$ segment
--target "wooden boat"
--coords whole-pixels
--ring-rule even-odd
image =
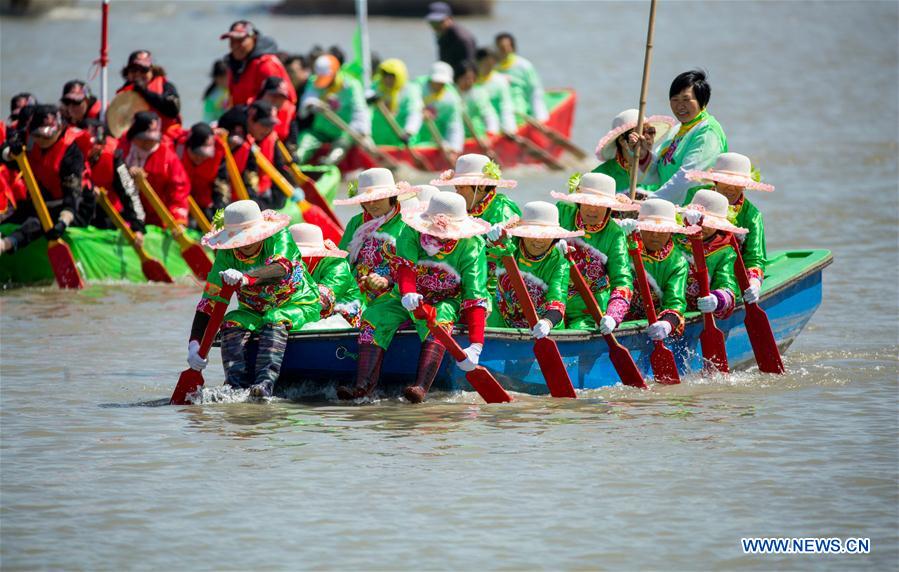
[[[545,92],[545,98],[550,115],[544,124],[570,139],[577,97],[574,89],[555,89]],[[523,164],[541,164],[539,160],[529,155],[515,143],[498,135],[488,138],[489,144],[496,154],[499,163],[504,169]],[[563,149],[533,127],[519,120],[517,135],[527,138],[535,142],[537,146],[547,151],[556,158],[562,154]],[[377,161],[358,147],[353,147],[340,165],[341,170],[345,172],[381,166]],[[437,172],[454,167],[445,161],[437,147],[431,143],[413,146]],[[407,148],[380,144],[379,148],[400,162],[414,168],[418,168]],[[464,145],[464,153],[482,153],[481,149],[474,138],[468,138]]]
[[[117,230],[89,227],[68,229],[63,240],[69,244],[82,277],[88,282],[95,281],[123,280],[134,282],[146,282],[138,256]],[[0,256],[0,283],[22,285],[54,282],[54,275],[47,257],[46,239],[40,238],[14,254]],[[194,276],[182,257],[178,245],[169,234],[159,227],[147,226],[144,247],[149,255],[159,260],[167,269],[173,278]],[[329,203],[334,199],[340,185],[341,175],[338,169],[332,166],[303,166],[304,173],[315,179],[320,192]],[[293,222],[302,222],[302,216],[296,203],[291,202],[279,212],[290,215]],[[0,234],[8,235],[18,227],[13,224],[0,224]],[[188,233],[194,240],[199,240],[201,232],[188,229]]]
[[[769,316],[775,337],[782,353],[787,350],[811,318],[822,301],[822,272],[833,260],[828,250],[781,251],[770,258],[760,303]],[[354,330],[312,331],[291,333],[276,393],[290,397],[333,396],[333,386],[338,382],[346,383],[354,378],[356,366],[357,335]],[[532,340],[526,330],[488,328],[486,342],[480,360],[508,390],[533,394],[548,394],[545,381],[532,354]],[[607,346],[598,332],[563,330],[554,333],[569,375],[577,389],[594,389],[617,384],[619,379],[607,355]],[[382,386],[387,394],[397,392],[414,378],[420,345],[417,335],[411,329],[397,334],[382,366]],[[756,365],[744,323],[745,313],[741,304],[730,318],[716,321],[726,337],[726,347],[732,369],[747,369]],[[692,312],[687,315],[685,334],[668,345],[676,355],[680,371],[685,374],[701,371],[702,361],[699,340],[703,322],[700,313]],[[653,347],[643,332],[645,321],[625,322],[616,334],[620,343],[627,347],[648,380],[651,376],[649,353]],[[471,391],[462,372],[446,357],[435,381],[434,389]],[[465,334],[455,335],[462,346],[468,344]]]

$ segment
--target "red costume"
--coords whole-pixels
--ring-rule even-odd
[[[143,167],[147,180],[171,213],[175,220],[182,224],[187,222],[189,210],[188,203],[188,197],[190,193],[190,182],[180,159],[171,145],[163,141],[158,147],[147,159]],[[141,195],[141,199],[146,215],[146,223],[159,226],[164,226],[150,203]],[[130,152],[132,143],[123,137],[120,141],[123,156],[127,158]]]

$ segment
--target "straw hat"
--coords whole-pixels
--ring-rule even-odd
[[[576,175],[569,179],[569,188],[573,190],[569,194],[565,194],[554,191],[550,193],[553,198],[568,202],[607,208],[617,211],[638,211],[639,207],[624,193],[616,193],[616,181],[611,177],[602,173],[589,173],[582,175]]]
[[[663,233],[674,233],[690,235],[699,231],[701,227],[695,226],[685,227],[681,225],[676,216],[676,209],[673,203],[662,199],[655,199],[653,198],[639,203],[640,210],[636,225],[638,230]]]
[[[402,209],[407,212],[414,213],[420,213],[425,210],[431,197],[436,193],[441,192],[437,187],[430,185],[418,185],[411,188],[415,193],[405,199],[403,195],[399,198],[402,202]]]
[[[483,220],[472,217],[467,214],[465,199],[458,193],[442,191],[434,194],[423,213],[418,214],[406,212],[401,213],[403,220],[407,225],[421,233],[444,239],[462,239],[484,234],[490,229],[490,224]]]
[[[679,209],[682,213],[688,210],[695,210],[701,212],[703,216],[700,226],[737,234],[744,234],[748,232],[748,229],[739,227],[731,223],[727,218],[728,214],[729,201],[725,196],[713,190],[707,189],[701,189],[696,192],[691,203]]]
[[[372,168],[361,172],[356,181],[351,182],[348,189],[348,198],[334,200],[333,205],[348,205],[365,203],[409,193],[415,191],[408,183],[403,181],[396,183],[392,172],[385,168]]]
[[[522,210],[522,215],[520,219],[505,228],[506,233],[510,235],[524,238],[549,239],[571,238],[584,235],[584,231],[570,231],[560,226],[558,208],[553,204],[542,201],[533,201],[525,204]]]
[[[743,154],[729,152],[719,155],[713,168],[706,171],[688,171],[686,175],[689,180],[707,182],[720,182],[725,184],[759,191],[770,192],[774,191],[774,186],[756,181],[753,177],[752,165],[750,159]]]
[[[340,249],[329,239],[324,241],[322,231],[319,226],[306,223],[298,223],[289,227],[289,232],[304,258],[323,257],[345,258],[349,252]]]
[[[289,225],[290,217],[271,210],[261,211],[257,203],[250,200],[238,200],[225,207],[223,219],[223,227],[209,232],[202,239],[202,244],[212,249],[231,249],[238,248],[259,242],[272,236]]]
[[[637,126],[639,111],[635,109],[628,109],[618,114],[613,120],[611,130],[604,135],[597,145],[595,152],[596,157],[601,160],[609,160],[616,157],[616,141],[619,136]],[[652,125],[656,129],[653,145],[660,141],[668,132],[671,128],[679,123],[676,119],[668,116],[660,115],[645,117],[644,124]]]
[[[114,137],[118,138],[130,128],[136,113],[143,111],[150,111],[149,105],[144,98],[134,91],[126,91],[120,93],[113,98],[108,107],[106,113],[106,117],[109,127],[109,131]]]
[[[429,184],[439,186],[470,185],[475,186],[494,186],[502,188],[514,188],[518,183],[513,180],[505,180],[501,178],[502,174],[498,165],[490,160],[487,156],[479,154],[465,154],[458,157],[455,168],[443,172],[438,179],[432,180]]]

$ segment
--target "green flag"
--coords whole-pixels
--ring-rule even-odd
[[[362,45],[361,30],[358,24],[354,33],[352,42],[353,48],[353,56],[352,60],[348,61],[342,66],[342,70],[352,76],[361,81],[363,81],[363,62]]]

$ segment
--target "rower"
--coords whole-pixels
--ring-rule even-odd
[[[221,348],[226,384],[236,389],[249,389],[251,397],[270,398],[279,375],[290,330],[299,330],[307,323],[318,321],[321,309],[315,283],[303,266],[302,257],[288,230],[289,216],[269,211],[262,212],[254,201],[243,200],[227,205],[213,231],[202,238],[203,245],[216,251],[215,259],[193,321],[188,348],[188,365],[199,372],[209,363],[199,355],[199,347],[212,311],[212,302],[229,303],[219,295],[224,284],[237,287],[238,307],[225,315],[221,332]],[[255,332],[258,336],[258,349],[255,360],[255,371],[250,371],[247,364],[251,336]]]
[[[212,123],[226,111],[230,106],[230,97],[228,89],[228,69],[224,60],[219,59],[214,62],[210,75],[211,81],[204,92],[203,99],[203,117],[205,122]]]
[[[402,139],[396,134],[378,107],[373,105],[372,110],[372,136],[379,145],[389,145],[398,146],[416,141],[422,125],[423,103],[420,84],[409,81],[406,65],[400,59],[392,58],[380,63],[375,74],[373,86],[375,94],[371,103],[378,101],[383,102],[405,135]]]
[[[92,185],[94,189],[101,188],[107,190],[107,197],[112,205],[117,210],[133,232],[137,246],[143,246],[146,222],[146,213],[142,204],[140,194],[124,160],[123,152],[119,147],[119,140],[106,134],[94,125],[89,130],[82,133],[78,140],[80,147],[85,140],[84,134],[89,135],[90,149],[86,155],[90,168]],[[116,228],[114,223],[103,209],[97,209],[91,224],[96,227],[107,229]]]
[[[445,62],[440,61],[433,63],[429,75],[420,77],[416,80],[422,90],[423,106],[423,116],[433,121],[439,134],[443,139],[447,147],[446,151],[454,157],[461,153],[464,147],[464,130],[461,112],[462,101],[452,84],[454,75],[452,67]],[[429,129],[422,129],[419,133],[419,143],[437,144]]]
[[[514,134],[517,128],[511,90],[509,80],[502,74],[496,72],[497,59],[495,53],[487,48],[479,48],[476,53],[476,61],[478,72],[478,78],[476,84],[485,90],[491,104],[499,117],[501,130],[505,133]]]
[[[256,98],[258,100],[268,102],[275,110],[278,123],[274,128],[275,133],[280,141],[293,153],[296,149],[298,133],[296,123],[296,104],[290,101],[290,93],[288,89],[288,82],[278,76],[271,76],[264,81]]]
[[[45,233],[37,217],[35,208],[31,200],[19,202],[16,210],[6,221],[22,225],[14,232],[0,241],[0,253],[13,252],[24,247],[43,234],[48,240],[59,240],[70,226],[83,227],[90,223],[95,205],[94,195],[90,185],[90,170],[77,143],[78,130],[66,124],[57,106],[44,104],[35,106],[27,124],[28,139],[27,144],[20,138],[21,132],[17,131],[15,138],[11,138],[3,154],[3,161],[11,161],[20,154],[25,152],[49,212],[53,227]]]
[[[26,137],[26,132],[29,119],[34,108],[38,103],[33,95],[27,92],[23,92],[13,96],[10,101],[10,114],[4,126],[2,134],[4,139],[0,143],[1,144],[11,137],[12,133],[16,131],[21,131],[23,141]]]
[[[436,36],[438,47],[438,60],[448,63],[454,71],[458,70],[461,62],[475,59],[476,41],[472,33],[454,21],[451,5],[445,2],[434,2],[429,5],[429,11],[426,18]]]
[[[477,77],[477,68],[473,62],[463,62],[456,78],[456,87],[460,95],[475,132],[466,134],[472,137],[498,134],[500,130],[499,116],[491,104],[486,91],[482,86],[476,85]]]
[[[182,163],[169,142],[162,137],[162,121],[153,111],[143,111],[135,114],[133,123],[119,143],[127,167],[132,177],[142,172],[163,203],[168,209],[177,223],[186,224],[188,219],[188,197],[190,193],[190,183]],[[146,215],[146,223],[162,227],[165,224],[142,194],[141,199]]]
[[[182,134],[175,142],[175,148],[190,182],[190,193],[208,219],[212,220],[216,212],[226,206],[230,201],[231,190],[224,160],[224,149],[221,142],[208,124],[200,122],[193,125],[190,130]]]
[[[312,70],[309,59],[306,56],[298,54],[291,54],[284,59],[283,63],[293,86],[296,94],[302,94],[306,87],[309,78],[312,74]]]
[[[80,80],[70,80],[64,85],[60,102],[62,115],[69,125],[86,131],[91,123],[99,120],[100,110],[100,101],[92,95],[86,83]]]
[[[258,100],[250,104],[247,111],[247,125],[248,140],[251,145],[256,145],[263,156],[282,173],[286,171],[286,167],[282,154],[277,152],[276,148],[278,137],[275,128],[279,123],[276,110],[271,104],[263,100]],[[259,203],[260,208],[280,209],[284,207],[287,198],[281,191],[274,188],[271,177],[260,170],[257,195],[251,198]]]
[[[549,117],[544,98],[544,92],[541,80],[533,64],[527,59],[516,53],[516,41],[513,35],[507,32],[503,32],[495,36],[495,46],[500,59],[495,70],[507,78],[510,84],[515,111],[529,115],[544,123]]]
[[[603,162],[593,169],[592,173],[602,173],[615,179],[616,191],[620,193],[628,193],[630,188],[630,166],[636,144],[640,141],[640,156],[637,180],[639,185],[653,161],[652,150],[658,142],[663,140],[670,130],[678,123],[674,118],[662,115],[650,116],[644,119],[643,132],[644,136],[641,140],[635,136],[639,113],[637,109],[626,109],[612,119],[611,129],[600,140],[596,148],[596,157]]]
[[[167,80],[165,72],[161,67],[154,65],[151,53],[146,50],[138,50],[130,54],[127,64],[121,73],[126,83],[115,93],[121,93],[127,91],[133,91],[142,97],[161,120],[161,128],[164,136],[171,137],[180,132],[182,121],[180,113],[180,100],[176,86]]]
[[[246,104],[255,97],[266,78],[273,76],[280,77],[288,82],[288,99],[296,105],[297,95],[286,69],[277,56],[277,44],[272,38],[262,35],[251,22],[244,20],[233,22],[228,32],[221,35],[220,39],[228,39],[230,52],[225,58],[229,73],[228,87],[232,106]]]
[[[369,136],[371,128],[371,118],[364,97],[362,84],[355,78],[340,70],[339,60],[330,53],[317,57],[314,66],[314,75],[301,98],[299,115],[301,119],[313,115],[311,128],[300,132],[297,144],[297,154],[301,163],[307,163],[323,143],[330,143],[331,151],[322,162],[326,164],[338,164],[353,145],[353,138],[331,122],[318,111],[321,107],[329,108],[354,130],[364,136]]]
[[[248,135],[247,126],[247,105],[238,105],[233,107],[220,117],[217,123],[217,128],[224,130],[228,133],[228,143],[235,161],[237,169],[251,199],[259,195],[259,177],[258,166],[251,150],[251,142]],[[228,203],[241,199],[236,195],[236,190],[231,184],[229,176],[228,181],[231,188],[231,193]]]

